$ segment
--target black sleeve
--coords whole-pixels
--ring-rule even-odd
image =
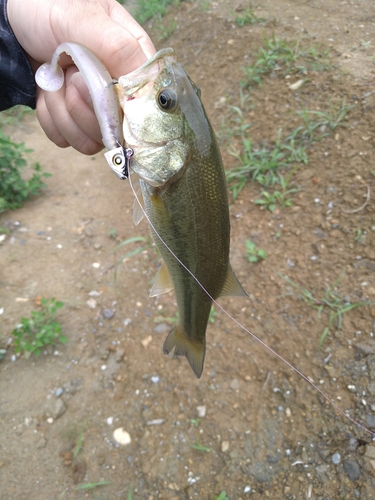
[[[35,109],[35,104],[36,87],[34,73],[24,51],[18,42],[9,24],[6,7],[7,0],[0,0],[0,111],[4,110],[19,104],[23,104]]]

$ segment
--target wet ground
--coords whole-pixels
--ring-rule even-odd
[[[135,228],[132,221],[133,198],[129,186],[109,171],[102,154],[87,158],[71,150],[60,150],[45,138],[34,118],[29,118],[5,131],[34,150],[32,158],[53,174],[44,193],[16,211],[1,214],[0,226],[11,229],[0,247],[0,273],[1,343],[8,351],[0,366],[0,467],[1,497],[14,500],[67,499],[127,499],[130,490],[133,499],[213,499],[225,490],[228,499],[375,499],[375,446],[369,434],[345,418],[312,386],[218,310],[208,327],[206,364],[202,378],[197,381],[185,359],[170,359],[162,354],[162,345],[177,307],[172,293],[151,299],[147,293],[159,262],[145,222]],[[373,195],[375,187],[374,147],[375,143],[374,43],[375,9],[373,1],[263,1],[251,6],[257,22],[240,26],[234,20],[246,14],[247,2],[185,2],[169,11],[162,24],[156,21],[146,26],[159,48],[172,45],[185,69],[201,88],[203,101],[220,140],[226,170],[239,165],[230,148],[240,154],[244,145],[239,136],[230,134],[239,126],[238,115],[230,106],[240,106],[255,148],[272,147],[281,128],[283,138],[303,123],[296,113],[307,110],[327,112],[344,104],[348,111],[344,121],[332,131],[328,124],[319,126],[320,140],[308,144],[306,164],[296,161],[289,170],[292,206],[277,206],[273,212],[254,204],[263,191],[259,183],[247,184],[234,202],[231,197],[232,265],[251,299],[227,298],[219,301],[234,317],[306,375],[348,415],[369,429],[375,430],[375,218]],[[66,304],[57,316],[69,343],[48,350],[38,358],[14,355],[8,340],[21,317],[36,309],[40,297],[55,297]],[[260,47],[273,37],[321,54],[299,74],[277,67],[239,97],[240,82],[247,77],[242,69],[255,61]],[[361,304],[343,314],[340,330],[327,305],[318,313],[325,300],[342,307]],[[267,258],[257,263],[247,261],[246,239],[267,252]],[[112,434],[119,427],[130,434],[131,444],[119,446]],[[115,250],[119,243],[134,236],[144,239]],[[109,483],[84,491],[77,487],[103,481]],[[124,255],[142,246],[143,250],[117,264]],[[329,333],[321,348],[318,341],[328,325]],[[175,30],[166,41],[157,40],[171,28]]]

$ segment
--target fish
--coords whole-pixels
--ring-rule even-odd
[[[202,374],[206,350],[206,330],[213,299],[229,295],[247,297],[229,262],[230,240],[230,223],[227,188],[224,169],[218,143],[202,103],[199,87],[193,83],[180,64],[173,49],[167,48],[159,51],[138,69],[118,79],[117,87],[119,99],[123,112],[123,136],[127,147],[134,151],[130,164],[131,171],[139,177],[142,210],[136,201],[134,208],[134,223],[139,224],[145,210],[152,236],[163,260],[149,295],[156,296],[174,289],[178,308],[178,319],[165,340],[163,350],[166,355],[173,351],[175,356],[185,356],[198,379]]]

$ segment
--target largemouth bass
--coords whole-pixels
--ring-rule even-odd
[[[185,355],[197,377],[201,376],[205,357],[206,343],[205,337],[212,301],[197,282],[171,254],[161,240],[162,239],[178,258],[192,273],[214,299],[224,295],[246,296],[229,263],[230,227],[226,181],[219,148],[215,136],[200,99],[200,90],[189,78],[177,61],[173,49],[162,49],[137,70],[120,78],[118,82],[120,103],[124,113],[123,132],[126,145],[135,151],[131,161],[131,168],[139,177],[145,212],[152,224],[151,233],[163,260],[150,294],[155,296],[174,288],[179,311],[178,320],[164,342],[163,351],[168,354],[174,349],[174,355]],[[134,219],[137,224],[142,216],[139,206],[135,206]]]

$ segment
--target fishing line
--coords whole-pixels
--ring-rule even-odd
[[[129,169],[128,176],[129,183],[134,196],[140,207],[149,225],[155,233],[161,242],[170,253],[176,260],[192,277],[217,307],[238,326],[252,337],[276,357],[286,364],[287,366],[301,377],[317,391],[342,415],[352,423],[366,432],[375,438],[375,433],[370,430],[350,416],[343,410],[322,390],[316,385],[305,375],[291,363],[285,359],[277,352],[244,326],[237,320],[213,298],[210,294],[200,282],[178,257],[162,238],[157,231],[143,207],[133,186],[131,178],[131,169]]]

